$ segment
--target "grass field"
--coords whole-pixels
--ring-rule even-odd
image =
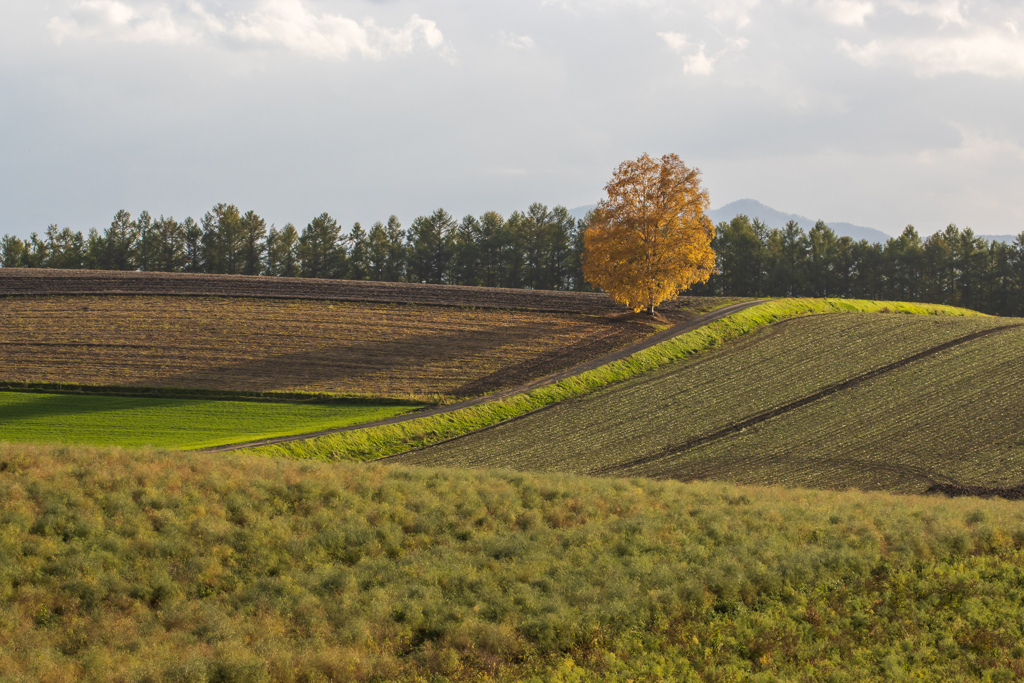
[[[222,389],[256,391],[316,391],[385,396],[459,396],[480,394],[557,371],[645,337],[655,330],[646,324],[584,314],[350,302],[217,297],[79,296],[0,296],[0,318],[19,322],[0,328],[0,381]]]
[[[1020,680],[1024,672],[1024,509],[1019,503],[586,477],[305,462],[237,456],[0,444],[0,677],[5,681],[407,681],[738,681]]]
[[[696,359],[664,368],[577,401],[564,403],[493,428],[397,458],[398,462],[683,479],[712,479],[744,483],[922,492],[936,482],[989,485],[1019,484],[1024,478],[1024,407],[1018,392],[1024,366],[1024,321],[981,317],[836,314],[783,321]]]
[[[63,443],[180,448],[198,448],[238,442],[251,439],[313,431],[377,420],[412,411],[414,406],[360,405],[317,405],[216,400],[141,398],[130,397],[0,392],[0,440],[19,442]]]

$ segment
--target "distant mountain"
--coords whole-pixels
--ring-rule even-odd
[[[708,215],[715,224],[723,221],[728,222],[741,213],[752,219],[757,218],[772,228],[781,228],[791,220],[796,221],[798,225],[806,231],[810,230],[816,222],[802,215],[785,213],[764,205],[754,199],[741,199],[730,203],[718,209],[709,211]],[[877,229],[841,222],[834,222],[824,221],[838,236],[848,236],[857,241],[864,239],[872,243],[885,243],[891,236]]]
[[[980,235],[978,236],[988,241],[997,241],[1006,243],[1011,244],[1017,239],[1017,235]]]
[[[715,224],[729,221],[741,213],[751,219],[758,218],[771,228],[781,228],[790,220],[795,220],[806,233],[815,225],[815,221],[801,215],[781,212],[752,199],[742,199],[730,203],[718,209],[712,210],[707,214]],[[864,239],[872,243],[885,243],[891,236],[879,230],[843,222],[825,222],[840,236],[848,236],[858,241]],[[584,218],[587,212],[595,208],[595,204],[568,209],[569,214],[578,219]],[[1002,238],[1007,236],[988,237],[988,239]]]
[[[588,212],[596,208],[597,204],[592,204],[568,209],[569,215],[579,220],[583,220]]]

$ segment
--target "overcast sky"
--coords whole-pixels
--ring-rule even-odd
[[[272,223],[302,225],[326,210],[348,227],[397,215],[405,222],[441,206],[455,215],[524,209],[534,201],[570,207],[596,202],[617,164],[642,154],[675,153],[701,170],[714,208],[739,198],[753,198],[782,211],[875,227],[894,235],[910,223],[927,235],[951,222],[988,234],[1019,233],[1024,225],[1024,3],[1015,0],[156,0],[2,0],[0,21],[0,232],[24,236],[54,223],[80,230],[107,226],[118,209],[197,218],[218,201],[254,210]]]

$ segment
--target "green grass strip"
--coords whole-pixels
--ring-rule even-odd
[[[200,448],[289,434],[296,434],[374,421],[411,411],[411,406],[290,404],[211,400],[192,400],[89,395],[0,392],[0,441],[28,442],[183,448]]]
[[[270,456],[327,461],[367,461],[433,444],[500,423],[559,402],[583,396],[610,385],[716,347],[775,322],[805,315],[847,312],[966,316],[982,316],[977,312],[952,306],[896,302],[838,299],[780,299],[756,306],[664,342],[626,358],[540,388],[500,400],[447,413],[380,427],[374,427],[322,437],[248,449],[250,453]]]

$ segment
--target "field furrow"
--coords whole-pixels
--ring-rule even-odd
[[[464,396],[485,393],[553,372],[641,339],[653,332],[653,327],[637,322],[584,314],[329,301],[195,297],[82,295],[66,296],[0,296],[0,318],[13,322],[0,328],[0,381],[12,382],[200,388],[258,391],[309,391],[396,396]]]
[[[992,484],[1012,481],[1024,456],[1024,407],[1011,399],[1024,366],[1024,333],[1020,328],[993,332],[1014,320],[893,315],[838,314],[782,322],[695,361],[681,363],[579,401],[559,405],[485,431],[401,457],[400,462],[663,477],[682,479],[708,478],[753,483],[923,490],[929,482],[950,479]],[[949,450],[970,441],[961,454]],[[931,448],[936,456],[921,459]]]

